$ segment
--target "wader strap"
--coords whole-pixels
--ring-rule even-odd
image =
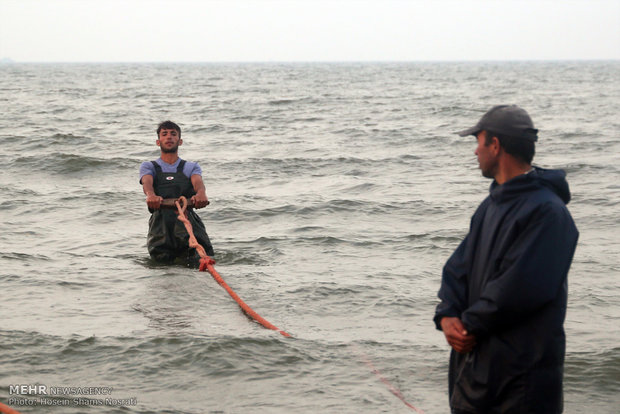
[[[157,178],[162,172],[161,166],[155,161],[151,161],[152,165],[154,166],[155,172],[153,179],[153,181],[154,187],[158,181]]]
[[[162,172],[161,166],[155,161],[151,161],[151,162],[155,169],[156,174]]]

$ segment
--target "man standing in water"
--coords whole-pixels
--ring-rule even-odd
[[[160,158],[154,161],[142,163],[140,167],[140,179],[146,198],[147,205],[152,214],[149,223],[149,230],[147,240],[147,245],[149,253],[153,259],[163,262],[171,262],[178,258],[187,259],[192,265],[196,265],[199,258],[195,249],[189,249],[189,236],[182,222],[178,220],[176,210],[168,210],[160,209],[161,204],[164,199],[185,196],[195,208],[204,208],[208,203],[205,187],[202,178],[202,170],[197,163],[185,161],[178,157],[178,148],[182,143],[180,126],[170,121],[165,121],[158,126],[156,144],[160,147],[161,153]],[[200,217],[191,208],[187,208],[187,214],[197,241],[202,245],[209,256],[213,256],[213,248]]]
[[[492,107],[475,126],[458,133],[462,136],[475,135],[478,142],[476,153],[483,176],[493,179],[489,195],[482,203],[472,217],[468,234],[446,263],[438,296],[441,301],[437,307],[434,319],[437,329],[442,330],[450,347],[449,394],[452,413],[540,413],[548,414],[561,413],[563,409],[562,383],[565,349],[564,322],[567,304],[567,276],[578,238],[578,232],[566,205],[571,198],[564,171],[531,167],[538,133],[526,111],[516,105]]]

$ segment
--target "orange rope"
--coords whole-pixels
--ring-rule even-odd
[[[18,411],[11,408],[1,403],[0,404],[0,413],[9,414],[20,414]]]
[[[214,268],[215,260],[208,256],[203,248],[197,241],[193,233],[192,226],[186,215],[187,201],[186,197],[180,197],[175,203],[178,210],[178,219],[183,222],[189,235],[189,246],[196,249],[200,256],[200,271],[208,271],[212,276],[229,294],[237,303],[246,314],[266,328],[277,331],[285,337],[290,337],[291,335],[275,326],[263,318],[253,310],[230,288],[219,274]],[[371,370],[388,388],[390,392],[398,398],[408,407],[420,414],[425,412],[406,401],[402,393],[384,377],[378,369],[374,367],[367,355],[359,350],[365,363]]]
[[[394,386],[389,380],[384,377],[380,370],[376,368],[368,356],[362,351],[354,343],[353,346],[356,351],[361,357],[363,361],[370,369],[372,373],[376,375],[379,380],[384,383],[390,392],[398,398],[408,407],[420,414],[425,414],[423,410],[417,408],[405,400],[405,398],[399,389]]]
[[[263,318],[249,306],[229,287],[213,266],[215,262],[212,258],[207,255],[202,245],[200,245],[194,236],[192,226],[187,217],[186,208],[187,210],[187,199],[182,196],[175,203],[178,210],[178,219],[183,222],[189,235],[189,244],[190,248],[195,248],[201,258],[199,271],[208,271],[217,282],[223,287],[242,309],[244,313],[266,328],[277,331],[285,337],[290,337],[290,334],[278,328]]]

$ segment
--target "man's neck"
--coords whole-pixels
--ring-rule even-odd
[[[528,173],[532,168],[531,164],[527,163],[519,162],[512,157],[505,157],[504,162],[501,162],[499,166],[498,171],[494,178],[499,185],[501,185],[510,180],[520,175]]]
[[[178,160],[178,153],[166,153],[162,152],[160,158],[165,162],[172,165],[173,164]]]

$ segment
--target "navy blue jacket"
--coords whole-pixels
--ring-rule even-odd
[[[571,199],[564,171],[536,168],[531,173],[513,178],[502,185],[493,182],[489,195],[478,208],[471,220],[469,233],[445,265],[439,295],[441,302],[437,307],[434,320],[439,330],[442,317],[459,317],[468,331],[476,336],[477,344],[473,351],[463,355],[451,350],[449,381],[450,406],[454,409],[477,413],[561,413],[563,408],[562,383],[565,348],[564,322],[567,303],[567,276],[578,239],[578,232],[566,205]]]

